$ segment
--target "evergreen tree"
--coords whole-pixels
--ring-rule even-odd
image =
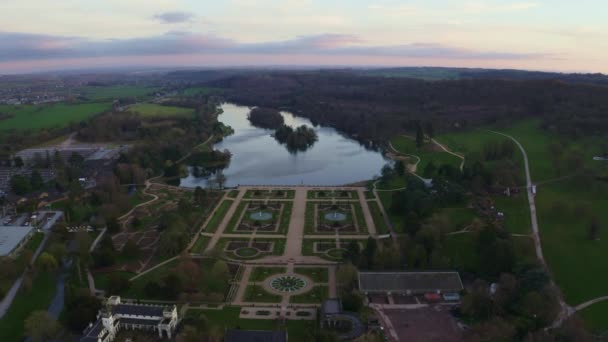
[[[424,142],[424,133],[420,124],[421,123],[417,123],[416,128],[416,144],[417,148],[421,148],[423,146]]]

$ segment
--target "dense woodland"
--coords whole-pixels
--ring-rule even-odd
[[[269,129],[277,129],[283,125],[284,121],[283,117],[278,110],[269,108],[256,107],[249,112],[248,118],[253,125],[259,127]]]
[[[553,80],[506,80],[484,79],[444,81],[432,82],[406,78],[360,76],[346,72],[276,72],[264,74],[248,74],[207,82],[214,87],[223,88],[227,99],[241,104],[284,108],[311,119],[315,123],[333,126],[355,137],[377,140],[408,130],[413,132],[419,120],[432,121],[439,132],[477,126],[492,123],[511,122],[518,119],[532,117],[541,118],[546,129],[569,135],[601,134],[608,129],[608,87],[588,84],[576,84]]]

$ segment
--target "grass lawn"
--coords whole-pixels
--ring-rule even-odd
[[[322,282],[324,283],[328,281],[329,276],[328,272],[328,268],[322,267],[296,267],[294,270],[295,273],[304,275],[306,276],[315,282]]]
[[[461,271],[470,272],[475,272],[477,267],[477,262],[475,240],[475,234],[471,233],[459,234],[446,236],[445,245],[452,260],[452,262],[455,268]],[[528,237],[512,237],[513,245],[517,262],[522,263],[534,263],[537,261],[534,248],[533,240]]]
[[[450,232],[458,231],[463,229],[471,223],[476,216],[474,210],[469,208],[442,208],[433,216],[445,219],[450,225]]]
[[[55,275],[48,273],[40,273],[33,278],[31,291],[25,292],[22,291],[18,293],[6,315],[0,321],[0,341],[13,342],[22,341],[24,332],[24,322],[33,311],[40,310],[46,310],[52,299],[55,293]]]
[[[229,283],[223,280],[220,284],[217,279],[208,276],[211,272],[213,266],[218,259],[208,258],[202,259],[193,259],[199,266],[202,272],[203,276],[198,284],[197,292],[208,297],[202,300],[214,302],[218,300],[223,301],[223,295],[226,293]],[[149,298],[144,291],[146,284],[152,281],[159,283],[168,275],[174,272],[180,260],[176,259],[132,281],[130,288],[118,294],[126,298],[137,299],[164,299],[162,298]],[[102,289],[107,285],[110,274],[118,274],[127,278],[134,276],[133,273],[118,271],[113,273],[99,274],[95,274],[96,287]]]
[[[236,198],[238,196],[239,192],[238,190],[230,190],[228,194],[228,197],[231,198]]]
[[[256,285],[248,285],[245,291],[244,298],[244,302],[251,302],[274,303],[280,303],[282,299],[282,296],[269,293],[265,290],[264,290],[262,286]]]
[[[240,307],[226,307],[221,310],[211,310],[189,309],[186,314],[186,317],[198,317],[202,314],[205,315],[210,325],[217,327],[219,331],[223,331],[236,328],[251,330],[287,330],[290,342],[306,342],[312,340],[314,331],[318,328],[315,321],[301,320],[287,320],[285,326],[277,320],[270,319],[266,320],[258,319],[243,319],[239,318],[240,311]]]
[[[163,117],[182,116],[186,117],[193,114],[193,109],[180,107],[166,106],[156,104],[148,103],[139,103],[129,107],[129,111],[135,112],[145,117]]]
[[[249,279],[250,282],[259,282],[264,280],[273,275],[278,274],[285,273],[287,268],[283,267],[255,267],[252,272]]]
[[[390,208],[393,200],[392,195],[393,197],[394,192],[378,192],[378,195],[381,201],[383,207],[388,216],[391,223],[396,233],[403,233],[405,226],[405,220],[403,215],[397,215],[391,212]]]
[[[279,224],[279,228],[278,230],[280,234],[285,234],[288,232],[291,215],[292,214],[293,202],[283,202],[284,206],[281,214],[281,218]]]
[[[120,98],[135,97],[140,98],[147,97],[154,92],[160,90],[160,88],[156,87],[121,85],[115,85],[113,86],[88,86],[75,90],[82,92],[82,94],[88,98],[95,100],[112,100]]]
[[[220,205],[220,206],[215,212],[213,216],[209,221],[204,231],[208,233],[214,233],[225,216],[233,202],[232,200],[224,200]]]
[[[320,303],[324,300],[329,297],[329,290],[327,286],[321,285],[314,286],[310,291],[303,294],[292,296],[290,298],[290,303],[296,303],[300,304],[309,303]]]
[[[608,311],[608,301],[597,303],[577,313],[582,317],[585,322],[586,326],[593,332],[598,334],[605,333],[608,329],[608,315],[606,314]]]
[[[359,232],[366,233],[368,232],[367,227],[366,221],[365,220],[360,203],[352,203],[356,217],[356,221],[359,229]]]
[[[229,221],[227,226],[225,228],[225,232],[233,232],[236,228],[240,218],[248,203],[244,202],[240,202],[237,208],[232,216]]]
[[[497,210],[504,213],[504,219],[505,229],[511,233],[520,234],[531,234],[531,223],[529,207],[526,193],[524,191],[516,196],[509,197],[503,196],[496,196],[493,198],[495,202],[495,206]]]
[[[368,201],[367,204],[372,215],[375,226],[378,234],[387,234],[389,233],[389,229],[385,222],[384,217],[377,202],[374,200],[370,201]]]
[[[207,236],[199,236],[197,240],[193,246],[190,252],[193,253],[203,254],[211,238]]]
[[[109,281],[110,275],[117,274],[122,276],[128,279],[136,275],[135,274],[135,273],[123,271],[113,271],[115,272],[98,273],[94,273],[93,275],[95,283],[95,287],[99,289],[106,289],[109,283]]]
[[[417,167],[417,174],[422,175],[426,166],[432,161],[435,165],[437,167],[444,164],[449,164],[457,168],[460,166],[462,160],[457,157],[443,151],[442,150],[438,151],[434,144],[427,144],[418,149],[414,140],[403,136],[396,136],[391,139],[391,142],[394,148],[402,154],[409,154],[418,156],[421,159]]]
[[[4,113],[8,113],[13,116],[0,121],[0,131],[11,130],[36,130],[46,128],[57,128],[64,127],[72,123],[76,123],[87,119],[95,115],[111,109],[111,103],[86,103],[82,104],[60,104],[38,105],[24,105],[18,106],[4,105],[0,105],[0,112]]]

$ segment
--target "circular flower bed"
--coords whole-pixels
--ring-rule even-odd
[[[245,247],[237,249],[234,252],[237,256],[245,258],[253,257],[259,254],[259,250],[255,248],[249,247]]]
[[[270,286],[275,290],[283,292],[296,292],[302,290],[306,285],[306,281],[301,278],[297,276],[289,275],[283,275],[285,276],[276,277],[270,281]]]

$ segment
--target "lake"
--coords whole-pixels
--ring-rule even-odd
[[[232,154],[229,166],[223,170],[226,180],[226,186],[251,185],[342,185],[370,179],[379,174],[381,169],[388,161],[379,152],[365,147],[356,141],[345,136],[330,127],[314,127],[308,119],[295,116],[290,113],[282,112],[286,125],[293,127],[304,125],[315,128],[319,140],[310,148],[304,152],[290,153],[285,146],[278,143],[272,136],[273,131],[253,126],[247,118],[250,108],[231,104],[222,105],[224,113],[219,116],[219,121],[233,128],[235,133],[214,145],[215,149],[223,150],[228,149]],[[186,187],[206,186],[208,178],[196,178],[191,175],[182,179],[180,185]]]

